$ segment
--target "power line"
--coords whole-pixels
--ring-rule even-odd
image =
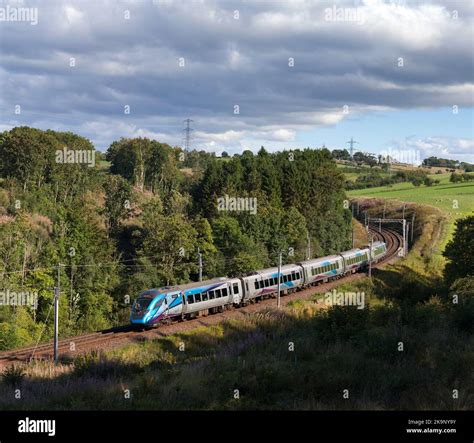
[[[191,133],[193,130],[190,126],[191,122],[193,122],[194,121],[189,118],[188,118],[184,120],[184,123],[186,123],[186,126],[184,130],[183,131],[185,134],[185,151],[189,151],[190,146],[191,134]]]
[[[121,264],[125,264],[126,267],[142,267],[148,264],[127,264],[125,262],[143,260],[143,259],[162,258],[164,255],[155,255],[153,256],[142,256],[134,258],[129,259],[112,261],[108,262],[102,262],[90,264],[74,264],[70,265],[62,264],[61,267],[64,268],[77,268],[98,267],[115,266]],[[1,272],[0,270],[0,275],[5,275],[21,273],[25,272],[42,271],[47,271],[56,270],[58,266],[49,266],[51,267],[31,268],[26,268],[21,270]],[[195,261],[189,261],[189,263],[193,263]]]
[[[353,137],[351,137],[351,140],[345,143],[350,144],[350,155],[352,161],[353,159],[353,146],[354,144],[358,144],[358,142],[353,140]]]

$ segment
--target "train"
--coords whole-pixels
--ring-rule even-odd
[[[239,307],[277,295],[279,276],[280,278],[280,295],[284,295],[337,278],[366,269],[370,260],[374,263],[378,262],[387,254],[387,245],[381,241],[376,241],[369,247],[352,249],[336,255],[312,259],[292,264],[281,266],[279,274],[277,267],[254,271],[242,277],[220,277],[209,280],[189,283],[184,285],[168,286],[146,290],[140,293],[132,305],[130,320],[131,325],[143,327],[153,327],[174,319],[187,319],[196,317],[203,314],[211,314],[224,311],[233,307]]]

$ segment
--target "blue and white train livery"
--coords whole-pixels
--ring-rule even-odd
[[[177,318],[183,319],[190,318],[203,314],[221,312],[233,306],[242,306],[269,297],[277,296],[278,288],[278,281],[280,277],[280,294],[284,295],[303,288],[356,272],[367,267],[370,260],[375,264],[386,255],[387,250],[385,242],[376,241],[372,244],[372,248],[354,249],[339,254],[305,261],[295,264],[288,264],[281,267],[280,276],[277,267],[254,271],[249,275],[237,278],[231,278],[223,277],[205,281],[147,290],[139,294],[132,307],[130,322],[135,325],[148,326],[157,325],[168,319]]]

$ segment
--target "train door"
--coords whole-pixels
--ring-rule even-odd
[[[188,314],[187,313],[188,309],[188,305],[185,292],[184,291],[180,293],[182,302],[181,304],[182,306],[182,315]]]

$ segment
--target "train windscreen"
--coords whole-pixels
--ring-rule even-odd
[[[147,309],[153,299],[153,297],[139,297],[135,302],[134,306],[134,310],[137,312],[143,311]]]

